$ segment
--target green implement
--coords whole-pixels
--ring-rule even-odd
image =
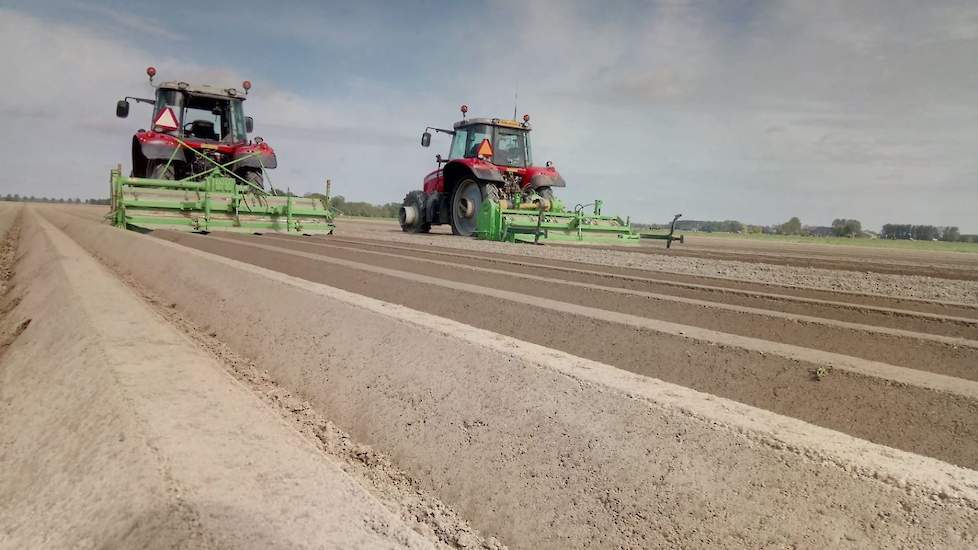
[[[506,201],[484,200],[478,213],[475,235],[478,239],[508,242],[526,242],[539,244],[543,241],[614,245],[640,244],[640,236],[632,231],[629,221],[619,217],[602,215],[601,211],[602,201],[596,201],[591,205],[579,205],[572,211],[567,211],[557,199],[548,200],[533,196],[527,201],[517,200],[514,205]],[[588,206],[593,206],[592,212],[584,212]]]
[[[174,150],[162,173],[168,173],[167,169],[180,151],[188,151],[206,163],[207,169],[180,180],[127,177],[122,175],[121,166],[112,170],[110,182],[110,212],[107,216],[116,227],[148,230],[167,229],[207,233],[213,231],[260,233],[332,234],[334,230],[333,214],[328,205],[328,190],[325,198],[269,194],[261,187],[235,173],[232,166],[250,157],[243,157],[223,164],[212,159],[178,138],[173,138],[181,146]]]
[[[198,181],[138,178],[123,176],[118,168],[111,172],[111,210],[109,216],[113,226],[148,230],[165,229],[200,232],[221,231],[259,233],[331,234],[335,229],[332,212],[322,198],[270,195],[241,184],[235,178],[211,174]]]

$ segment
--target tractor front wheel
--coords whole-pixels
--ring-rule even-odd
[[[399,211],[398,216],[400,225],[403,231],[407,233],[430,233],[431,225],[426,218],[425,213],[425,200],[426,194],[422,191],[416,190],[408,193],[405,198]]]
[[[486,194],[486,185],[471,179],[464,179],[458,183],[452,195],[451,204],[451,223],[453,234],[464,236],[471,236],[476,228],[478,213]]]

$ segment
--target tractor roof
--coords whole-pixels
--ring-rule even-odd
[[[197,95],[201,95],[224,99],[245,99],[245,94],[233,88],[219,88],[215,86],[205,85],[192,85],[188,83],[179,81],[168,81],[160,84],[158,88],[177,90],[188,92]]]
[[[483,124],[529,131],[530,129],[528,124],[524,125],[524,124],[512,119],[469,118],[457,122],[454,124],[454,128],[458,128],[478,124]]]

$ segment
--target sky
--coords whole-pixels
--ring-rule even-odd
[[[129,168],[131,133],[150,124],[150,106],[133,104],[128,120],[114,117],[114,103],[125,96],[153,96],[144,68],[155,65],[159,79],[237,86],[246,78],[255,84],[244,106],[255,119],[255,132],[276,149],[280,166],[269,174],[272,185],[301,193],[319,191],[329,177],[335,194],[376,203],[398,202],[435,167],[434,154],[447,153],[449,138],[437,134],[428,150],[419,145],[425,126],[450,127],[464,102],[475,116],[509,116],[530,113],[535,161],[553,161],[569,185],[557,193],[568,203],[605,199],[605,211],[645,222],[664,222],[680,211],[689,219],[736,219],[746,223],[777,224],[797,215],[807,225],[829,225],[834,218],[857,218],[870,230],[886,223],[957,225],[966,233],[978,233],[978,3],[973,0],[783,1],[720,0],[610,1],[480,1],[352,2],[0,0],[0,192],[77,198],[108,196],[108,170],[119,163]]]

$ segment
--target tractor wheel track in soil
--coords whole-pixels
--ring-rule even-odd
[[[315,243],[324,246],[401,254],[418,260],[427,259],[438,261],[460,259],[459,264],[520,274],[540,276],[570,282],[617,288],[677,297],[787,313],[959,338],[978,339],[978,308],[962,307],[960,312],[971,316],[967,317],[861,304],[845,301],[854,297],[846,293],[839,293],[830,300],[675,281],[654,272],[644,272],[644,276],[620,273],[614,269],[596,269],[594,265],[580,264],[575,268],[564,262],[560,265],[524,258],[515,259],[491,254],[478,255],[450,249],[429,250],[348,239],[302,239],[268,234],[269,239],[279,239],[285,242]],[[939,309],[946,306],[900,300],[898,305],[911,307],[921,305]]]
[[[876,309],[887,315],[898,315],[902,312],[929,313],[941,319],[961,318],[974,322],[978,321],[978,305],[966,303],[864,293],[808,287],[770,284],[725,277],[711,277],[667,271],[605,266],[582,262],[509,254],[467,250],[455,247],[428,246],[347,236],[330,236],[330,242],[355,244],[366,248],[373,247],[388,249],[408,250],[421,255],[445,255],[469,258],[474,261],[507,265],[506,269],[541,269],[556,276],[572,276],[576,280],[593,280],[607,278],[630,282],[633,288],[680,295],[701,296],[711,292],[778,300],[792,299],[803,302],[806,309],[819,303],[842,304],[850,308],[861,306],[867,309]]]
[[[681,245],[668,249],[657,243],[653,245],[648,243],[635,247],[613,246],[599,246],[598,249],[622,252],[632,252],[644,254],[678,256],[682,257],[732,261],[746,261],[763,264],[848,271],[901,275],[915,275],[955,280],[978,281],[978,269],[948,265],[932,265],[903,262],[887,262],[853,259],[843,259],[836,257],[777,254],[758,252],[729,252],[707,249],[683,249]],[[559,244],[556,246],[573,246]]]
[[[366,264],[366,254],[356,262],[329,256],[324,250],[314,253],[283,248],[284,240],[237,236],[198,235],[158,232],[158,236],[198,249],[388,302],[392,302],[649,376],[773,411],[879,443],[973,468],[978,466],[978,382],[859,359],[845,355],[729,334],[494,288],[490,286],[468,284]]]
[[[335,234],[327,238],[333,243],[341,242],[385,249],[411,250],[420,255],[454,255],[475,261],[506,265],[505,269],[542,269],[545,275],[553,277],[571,276],[576,280],[597,280],[608,278],[631,281],[631,288],[703,299],[710,293],[723,293],[725,302],[755,307],[764,307],[802,314],[812,314],[826,302],[834,306],[875,312],[875,320],[859,320],[847,317],[833,317],[829,309],[816,314],[824,317],[953,336],[972,337],[944,323],[962,319],[974,324],[978,318],[978,302],[956,301],[935,297],[911,297],[903,288],[895,293],[847,290],[840,287],[777,283],[767,276],[763,282],[747,273],[740,277],[725,275],[696,274],[655,267],[636,267],[596,263],[589,252],[599,250],[593,246],[577,247],[583,252],[579,258],[572,257],[524,254],[528,247],[478,241],[439,234],[408,238],[393,224],[382,222],[348,221],[344,224],[355,228],[360,234]],[[902,317],[906,312],[931,313],[939,326],[933,329],[905,327],[887,322],[887,318]],[[100,220],[104,212],[90,208],[69,210],[64,213],[94,221]],[[753,256],[745,255],[733,264],[750,265]],[[625,256],[638,247],[630,247],[610,254]],[[483,245],[501,244],[498,251],[481,250]],[[571,246],[549,247],[561,252],[574,252]],[[841,278],[849,277],[852,272],[836,271]],[[792,305],[777,304],[792,298],[796,303]],[[759,300],[773,301],[771,306],[759,305]],[[719,261],[718,270],[725,271],[725,261]],[[940,285],[940,279],[929,279],[933,285]],[[480,245],[470,248],[464,245],[469,242]],[[868,249],[871,253],[891,252]],[[637,260],[651,255],[636,255]],[[384,233],[390,233],[390,238],[384,238]]]
[[[611,286],[577,282],[470,265],[467,259],[445,258],[441,260],[333,245],[329,240],[304,241],[300,239],[271,237],[284,248],[367,263],[371,265],[500,289],[526,289],[528,295],[701,327],[750,337],[809,347],[978,381],[978,341],[818,318],[807,315],[789,314],[716,302],[677,297]],[[229,236],[244,242],[255,242],[254,236]]]

